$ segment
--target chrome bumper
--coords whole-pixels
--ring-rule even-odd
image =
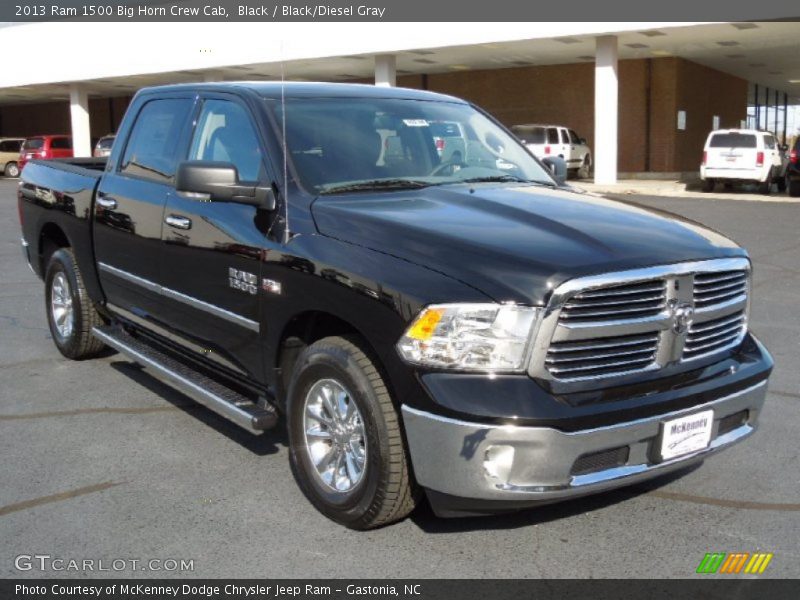
[[[428,489],[455,497],[472,499],[547,502],[584,495],[641,481],[685,467],[737,442],[753,433],[766,396],[767,382],[763,382],[735,394],[683,410],[610,426],[573,432],[566,432],[544,427],[493,426],[447,418],[403,406],[402,411],[414,471],[418,483]],[[711,409],[715,412],[710,445],[700,451],[661,462],[653,457],[658,451],[662,424],[667,420]],[[625,447],[629,450],[624,464],[580,474],[572,474],[576,459],[595,453]],[[719,436],[719,426],[721,419],[747,410],[747,418],[732,429]]]

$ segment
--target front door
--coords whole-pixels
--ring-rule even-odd
[[[265,221],[270,217],[257,207],[229,202],[203,201],[173,193],[167,199],[162,237],[161,268],[167,273],[163,295],[164,309],[162,316],[167,326],[189,340],[194,348],[200,348],[206,358],[232,370],[249,374],[260,374],[262,369],[259,308],[262,254],[265,250],[266,236]],[[201,97],[202,106],[198,116],[188,154],[188,160],[222,161],[237,166],[240,182],[262,182],[267,180],[263,146],[248,107],[234,96],[208,94]]]
[[[94,228],[94,247],[100,280],[107,300],[112,306],[149,321],[159,312],[161,276],[159,257],[164,206],[172,189],[178,154],[185,153],[186,134],[194,100],[191,95],[181,97],[151,99],[131,107],[135,119],[122,152],[117,151],[111,158],[112,163],[102,179],[95,201]]]

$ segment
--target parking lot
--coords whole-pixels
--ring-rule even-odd
[[[299,491],[289,469],[285,434],[278,430],[255,438],[144,374],[115,354],[87,362],[69,362],[56,351],[46,325],[42,283],[29,271],[21,256],[14,180],[0,182],[0,453],[0,541],[0,577],[42,577],[41,570],[17,571],[15,556],[41,553],[60,559],[193,560],[193,570],[150,573],[132,569],[109,573],[116,576],[437,578],[564,577],[691,577],[706,552],[769,551],[775,555],[763,577],[800,577],[800,479],[797,425],[800,421],[800,275],[799,204],[790,202],[632,196],[624,199],[674,211],[727,233],[750,250],[755,265],[752,328],[772,351],[777,364],[759,432],[752,438],[680,477],[508,516],[440,521],[424,505],[404,523],[365,533],[347,531],[316,512]],[[46,576],[82,576],[86,573],[47,571]]]

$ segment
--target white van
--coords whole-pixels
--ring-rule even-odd
[[[785,181],[784,177],[786,162],[783,149],[771,133],[762,131],[746,129],[726,129],[711,131],[705,144],[700,172],[704,191],[712,192],[717,182],[728,184],[735,183],[757,183],[760,193],[769,194],[773,183],[777,183],[780,191],[785,191]]]

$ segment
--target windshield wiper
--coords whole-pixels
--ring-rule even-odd
[[[491,176],[471,178],[459,181],[458,183],[471,183],[494,182],[514,182],[523,183],[553,188],[559,187],[557,183],[541,180],[531,180],[518,177],[511,175],[501,175],[497,176]]]
[[[378,179],[337,185],[333,185],[321,190],[320,194],[344,193],[348,192],[378,190],[401,189],[418,189],[434,185],[430,182],[420,180],[398,179]]]

